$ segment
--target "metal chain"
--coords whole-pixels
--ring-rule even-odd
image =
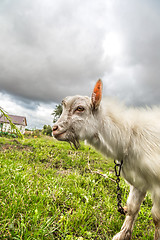
[[[118,212],[120,212],[120,213],[125,215],[125,211],[121,204],[121,192],[122,194],[119,183],[120,181],[120,175],[123,162],[123,161],[122,159],[120,163],[116,163],[118,162],[115,160],[114,161],[115,165],[114,170],[115,168],[115,174],[117,178],[116,180],[117,188],[117,202]]]

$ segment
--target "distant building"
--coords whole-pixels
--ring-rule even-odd
[[[19,129],[22,134],[24,134],[25,130],[25,128],[27,125],[26,117],[13,115],[8,115],[8,116],[12,122],[13,123],[15,124],[18,129]],[[11,129],[11,126],[7,118],[3,115],[1,115],[0,118],[0,131],[5,132],[13,132],[15,131]]]

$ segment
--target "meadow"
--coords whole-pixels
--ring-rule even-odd
[[[105,240],[110,240],[120,229],[124,219],[124,216],[117,212],[116,187],[113,160],[106,158],[89,146],[82,144],[79,150],[73,150],[68,143],[56,141],[49,137],[31,138],[20,140],[0,137],[0,239],[29,240],[49,240],[53,239],[78,240],[88,239]],[[139,239],[149,240],[153,239],[154,232],[154,228],[150,211],[152,206],[150,195],[147,195],[143,203],[137,220],[135,226],[132,239],[136,240]],[[120,184],[122,191],[122,203],[125,204],[129,191],[128,186],[122,178]]]

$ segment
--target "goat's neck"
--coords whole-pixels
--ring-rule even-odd
[[[130,137],[130,131],[128,127],[128,125],[122,116],[123,115],[119,116],[113,112],[109,111],[105,112],[106,111],[100,111],[100,112],[96,117],[95,121],[97,126],[96,126],[97,131],[92,138],[88,139],[89,143],[93,145],[94,147],[105,155],[109,157],[115,158],[119,160],[123,159],[125,155],[126,155]]]

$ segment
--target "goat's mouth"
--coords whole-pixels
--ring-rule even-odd
[[[58,132],[58,131],[53,133],[53,135],[57,140],[61,141],[65,141],[69,143],[70,143],[71,147],[73,148],[74,145],[75,149],[78,149],[80,146],[79,140],[77,136],[72,132],[71,132],[67,134],[67,130],[64,131]]]
[[[65,131],[59,132],[54,132],[53,135],[57,140],[60,140],[65,141],[65,139],[63,135],[66,133],[66,129]]]

